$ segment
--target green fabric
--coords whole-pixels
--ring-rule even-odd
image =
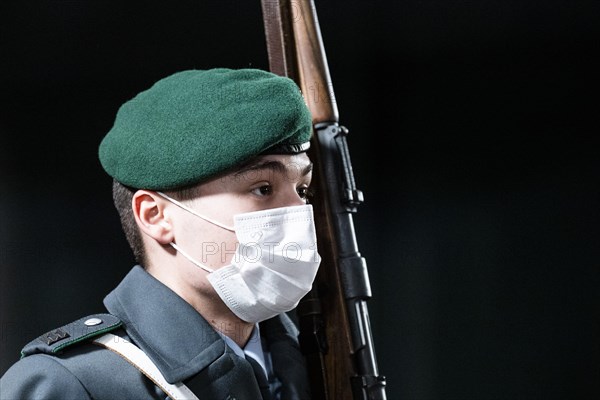
[[[309,141],[312,130],[312,119],[298,88],[292,80],[263,71],[254,69],[233,70],[221,68],[209,70],[193,70],[178,72],[157,82],[149,89],[138,94],[119,108],[114,125],[100,144],[99,153],[101,164],[108,174],[123,184],[135,188],[158,190],[172,189],[197,183],[223,172],[281,144],[298,145]]]

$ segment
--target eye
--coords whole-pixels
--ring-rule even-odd
[[[312,193],[308,187],[299,187],[297,190],[299,197],[307,202],[309,201],[310,197],[312,197]]]
[[[265,184],[250,191],[254,194],[258,196],[268,196],[272,194],[273,192],[273,187],[269,184]]]

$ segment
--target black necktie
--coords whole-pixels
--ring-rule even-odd
[[[271,400],[271,396],[269,384],[267,378],[263,369],[257,361],[250,356],[246,356],[246,360],[248,361],[252,368],[255,376],[257,380],[258,384],[263,400]]]

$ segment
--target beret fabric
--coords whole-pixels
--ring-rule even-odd
[[[235,70],[219,68],[208,70],[191,70],[179,72],[158,81],[153,86],[122,105],[117,114],[114,125],[101,142],[99,149],[100,162],[107,173],[120,183],[133,188],[156,190],[174,189],[201,182],[230,169],[272,149],[276,152],[299,152],[307,150],[312,130],[312,118],[298,87],[292,80],[262,70],[250,69]]]

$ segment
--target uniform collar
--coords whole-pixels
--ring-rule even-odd
[[[223,340],[197,311],[183,299],[139,266],[135,266],[115,289],[104,299],[104,303],[109,312],[122,320],[126,331],[136,345],[142,349],[153,361],[169,383],[182,381],[196,374],[224,354],[226,346]]]
[[[252,333],[243,349],[232,339],[226,335],[217,331],[217,332],[223,339],[228,346],[233,350],[235,354],[242,358],[251,357],[261,366],[266,376],[270,376],[266,366],[265,358],[261,340],[259,324],[255,324]]]

